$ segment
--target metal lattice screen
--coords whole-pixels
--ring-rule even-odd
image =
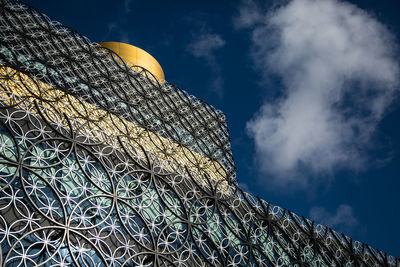
[[[52,22],[33,9],[17,2],[0,1],[0,13],[0,238],[2,266],[155,266],[400,266],[399,260],[327,228],[241,191],[236,185],[227,129],[223,114],[206,104],[169,84],[162,86],[145,70],[127,65],[109,51],[101,48],[66,27]]]

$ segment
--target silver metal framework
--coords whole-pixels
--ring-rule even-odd
[[[1,266],[296,266],[400,266],[398,259],[302,217],[244,192],[237,187],[227,127],[223,113],[169,83],[162,85],[146,69],[127,65],[116,54],[91,42],[71,29],[51,21],[33,8],[19,2],[0,0],[0,260]]]

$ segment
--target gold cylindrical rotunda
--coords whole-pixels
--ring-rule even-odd
[[[101,42],[100,45],[104,47],[108,48],[113,51],[120,56],[127,62],[144,68],[153,74],[162,83],[164,83],[164,74],[163,70],[158,62],[154,57],[144,50],[138,47],[129,44],[118,42]]]

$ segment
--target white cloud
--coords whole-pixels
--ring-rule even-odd
[[[339,230],[348,232],[355,228],[359,223],[355,216],[354,216],[352,207],[348,205],[343,204],[338,207],[335,214],[333,214],[327,211],[322,207],[317,207],[319,206],[312,207],[309,213],[309,218],[313,220],[317,223]]]
[[[204,59],[211,68],[215,77],[211,84],[210,89],[211,91],[221,98],[223,94],[223,90],[224,80],[221,74],[220,66],[216,60],[215,53],[218,49],[222,48],[225,44],[225,40],[221,36],[217,34],[207,33],[201,33],[195,35],[193,39],[186,48],[194,57]]]
[[[395,59],[397,48],[394,39],[387,29],[369,14],[353,5],[335,0],[293,0],[284,6],[264,15],[263,19],[259,19],[261,10],[246,11],[239,14],[258,14],[256,22],[239,17],[236,24],[252,28],[252,59],[265,78],[273,74],[281,78],[284,89],[280,98],[266,101],[255,115],[247,124],[248,133],[254,139],[258,162],[262,172],[272,174],[274,184],[284,186],[289,184],[307,186],[313,177],[332,173],[335,169],[361,170],[365,167],[366,159],[365,152],[372,144],[371,140],[377,126],[398,92],[399,86],[399,65]]]

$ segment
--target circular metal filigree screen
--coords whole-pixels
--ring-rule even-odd
[[[293,266],[400,266],[399,260],[363,244],[244,192],[236,186],[225,120],[220,112],[168,84],[162,86],[144,70],[128,65],[110,51],[99,47],[68,28],[52,22],[32,8],[17,2],[1,1],[0,6],[0,258],[2,266]]]

